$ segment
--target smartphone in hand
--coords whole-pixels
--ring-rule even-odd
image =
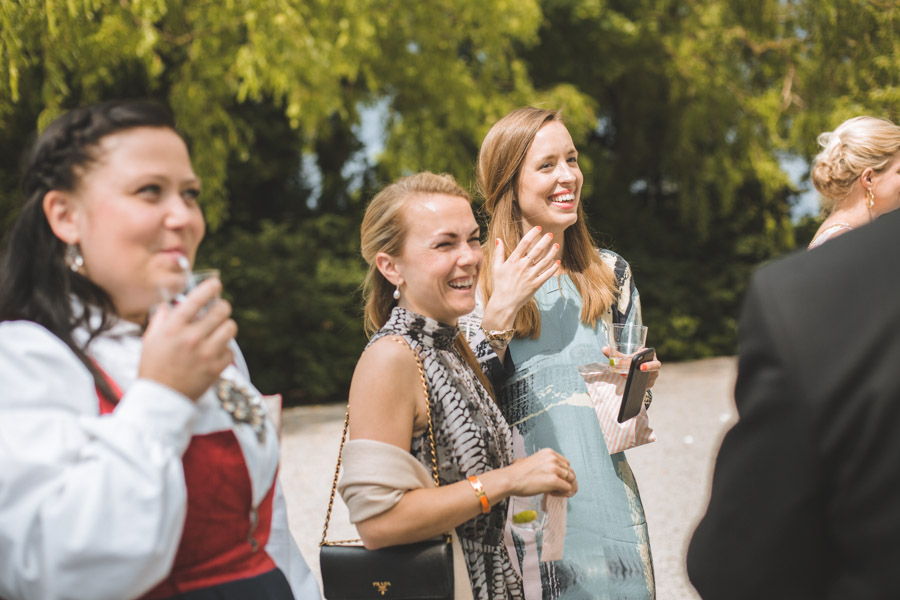
[[[622,423],[638,415],[642,405],[649,381],[649,373],[640,369],[642,364],[654,360],[655,352],[654,348],[647,348],[634,354],[631,360],[618,416],[618,422]]]

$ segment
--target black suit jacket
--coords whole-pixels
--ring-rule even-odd
[[[710,504],[691,541],[687,560],[690,579],[704,599],[900,599],[900,210],[860,229],[846,234],[819,247],[764,267],[756,273],[747,295],[740,324],[740,355],[735,397],[740,419],[722,442],[714,474]]]

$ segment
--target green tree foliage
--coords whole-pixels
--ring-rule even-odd
[[[31,126],[43,126],[68,107],[115,96],[151,96],[166,101],[174,110],[181,130],[193,143],[193,161],[205,184],[205,213],[214,229],[227,217],[227,167],[230,158],[247,161],[255,147],[255,130],[233,110],[246,103],[272,103],[282,111],[294,133],[294,144],[306,148],[333,114],[348,115],[354,106],[353,98],[348,106],[347,89],[358,83],[366,57],[373,49],[373,30],[366,17],[378,8],[368,1],[346,2],[267,0],[26,0],[0,3],[0,92],[6,99],[0,108],[2,123],[21,116]]]
[[[358,252],[358,239],[347,235],[359,227],[359,219],[340,215],[326,214],[305,219],[296,226],[264,220],[258,232],[238,228],[213,234],[204,243],[203,260],[221,269],[227,297],[233,302],[235,318],[240,325],[239,340],[256,384],[261,390],[280,391],[288,404],[331,397],[345,387],[365,341],[359,309],[360,299],[356,289],[364,274]]]
[[[535,86],[548,86],[560,81],[571,83],[596,101],[598,122],[580,144],[586,176],[586,209],[601,240],[631,261],[643,299],[645,321],[650,325],[652,341],[665,360],[733,352],[738,305],[749,273],[757,263],[794,247],[788,200],[794,190],[780,167],[769,122],[780,120],[771,97],[783,71],[761,58],[756,43],[777,43],[774,17],[745,19],[741,2],[679,2],[667,0],[545,0],[546,19],[540,31],[540,43],[528,51]]]
[[[211,228],[199,261],[220,268],[241,329],[239,338],[261,390],[285,392],[293,402],[342,397],[364,342],[358,289],[365,268],[358,256],[358,227],[366,200],[389,179],[423,169],[453,173],[464,185],[472,186],[477,146],[493,121],[524,103],[562,108],[581,153],[587,211],[599,241],[632,262],[654,344],[665,361],[733,352],[739,301],[752,268],[796,246],[789,210],[797,192],[780,166],[784,155],[812,158],[817,134],[858,113],[899,118],[900,8],[891,0],[498,0],[438,0],[414,3],[378,0],[19,0],[0,3],[0,229],[5,229],[17,213],[17,159],[29,136],[64,110],[83,103],[115,97],[154,97],[170,105],[191,146],[194,166],[204,181],[203,206]],[[381,119],[383,151],[373,157],[362,134],[361,114]],[[804,245],[813,219],[796,229]]]
[[[862,114],[880,116],[900,123],[900,4],[891,0],[830,0],[823,3],[791,2],[784,9],[800,40],[791,50],[788,67],[794,79],[790,88],[792,100],[786,121],[786,142],[792,150],[807,158],[817,153],[815,139],[820,132],[832,130],[845,119]]]
[[[347,389],[352,365],[364,345],[357,289],[363,272],[356,249],[362,206],[380,181],[421,168],[452,172],[469,183],[477,142],[491,120],[532,96],[525,67],[515,48],[534,36],[541,17],[536,2],[453,0],[413,4],[382,0],[24,0],[0,3],[0,125],[7,134],[0,143],[0,161],[13,166],[29,134],[72,106],[108,98],[148,96],[167,102],[191,145],[194,167],[204,181],[203,207],[212,232],[199,260],[222,266],[225,286],[233,299],[248,359],[264,391],[286,391],[294,397],[333,398]],[[362,154],[359,136],[359,110],[374,104],[385,106],[388,137],[384,157],[376,166]],[[16,214],[16,172],[6,167],[0,177],[0,209],[6,226]]]

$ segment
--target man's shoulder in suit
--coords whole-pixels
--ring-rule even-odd
[[[862,280],[882,272],[897,273],[896,268],[900,263],[900,211],[895,211],[880,218],[874,223],[842,235],[810,251],[799,251],[761,267],[754,276],[754,285],[777,286],[798,291],[807,290],[812,293],[841,289],[850,295],[853,286]]]

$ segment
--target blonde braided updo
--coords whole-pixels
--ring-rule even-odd
[[[831,212],[840,205],[850,194],[853,186],[863,172],[868,168],[878,171],[885,168],[900,150],[900,127],[885,119],[866,116],[860,116],[846,120],[833,131],[820,134],[817,139],[818,143],[822,150],[815,156],[810,176],[814,186],[823,196],[822,205],[825,212]]]

